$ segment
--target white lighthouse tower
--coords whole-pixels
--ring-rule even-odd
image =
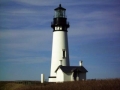
[[[66,15],[65,13],[66,9],[61,6],[61,3],[58,8],[54,9],[55,11],[55,15],[53,19],[53,23],[52,21],[51,26],[53,29],[53,37],[52,50],[51,65],[51,69],[50,73],[49,82],[56,82],[56,75],[55,71],[58,67],[60,65],[65,66],[69,66],[69,52],[68,45],[67,28],[69,28],[69,23],[67,21]]]

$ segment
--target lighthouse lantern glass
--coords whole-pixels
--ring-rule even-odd
[[[63,17],[64,19],[65,15],[65,10],[63,10],[59,9],[55,11],[55,18],[59,17]]]

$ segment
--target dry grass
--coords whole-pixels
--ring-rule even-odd
[[[22,84],[11,82],[0,82],[0,90],[120,90],[120,79],[110,79],[112,80],[108,79],[110,80],[97,80],[81,81],[73,82],[57,83],[46,83],[42,84],[39,82],[40,83],[36,82],[38,83],[32,82],[32,83],[30,82],[29,84],[25,84],[24,81]]]

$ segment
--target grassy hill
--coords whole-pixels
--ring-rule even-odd
[[[120,79],[111,79],[107,80],[95,80],[79,81],[72,82],[56,83],[47,83],[47,82],[43,84],[39,83],[41,82],[31,81],[20,81],[14,82],[14,81],[12,82],[8,81],[10,82],[5,81],[7,82],[3,81],[5,82],[1,81],[0,84],[0,90],[120,90]]]

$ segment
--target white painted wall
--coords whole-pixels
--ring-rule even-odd
[[[68,74],[64,73],[64,81],[71,81],[71,77],[72,73],[66,73]]]
[[[65,66],[69,66],[69,54],[68,45],[68,41],[67,32],[61,31],[57,31],[53,32],[53,37],[52,50],[51,65],[51,69],[50,76],[56,76],[56,75],[55,71],[60,64],[60,61],[58,60],[62,60],[62,65]],[[61,50],[65,49],[66,53],[66,58],[63,59],[62,56],[63,58],[63,51]]]
[[[73,74],[73,73],[72,71],[71,77],[71,81],[74,81]]]
[[[49,82],[53,82],[54,81],[55,83],[56,79],[57,78],[49,78]]]
[[[74,81],[73,74],[74,73],[66,73],[68,74],[64,73],[61,69],[58,69],[57,73],[56,76],[57,74],[56,82],[61,82],[70,81]],[[80,73],[78,79],[79,80],[86,80],[86,73]]]
[[[61,69],[58,69],[57,74],[56,82],[64,82],[64,74]]]
[[[64,73],[61,69],[58,69],[57,73],[57,77],[56,82],[60,82],[71,81],[71,77],[72,73],[66,73],[68,74]]]

